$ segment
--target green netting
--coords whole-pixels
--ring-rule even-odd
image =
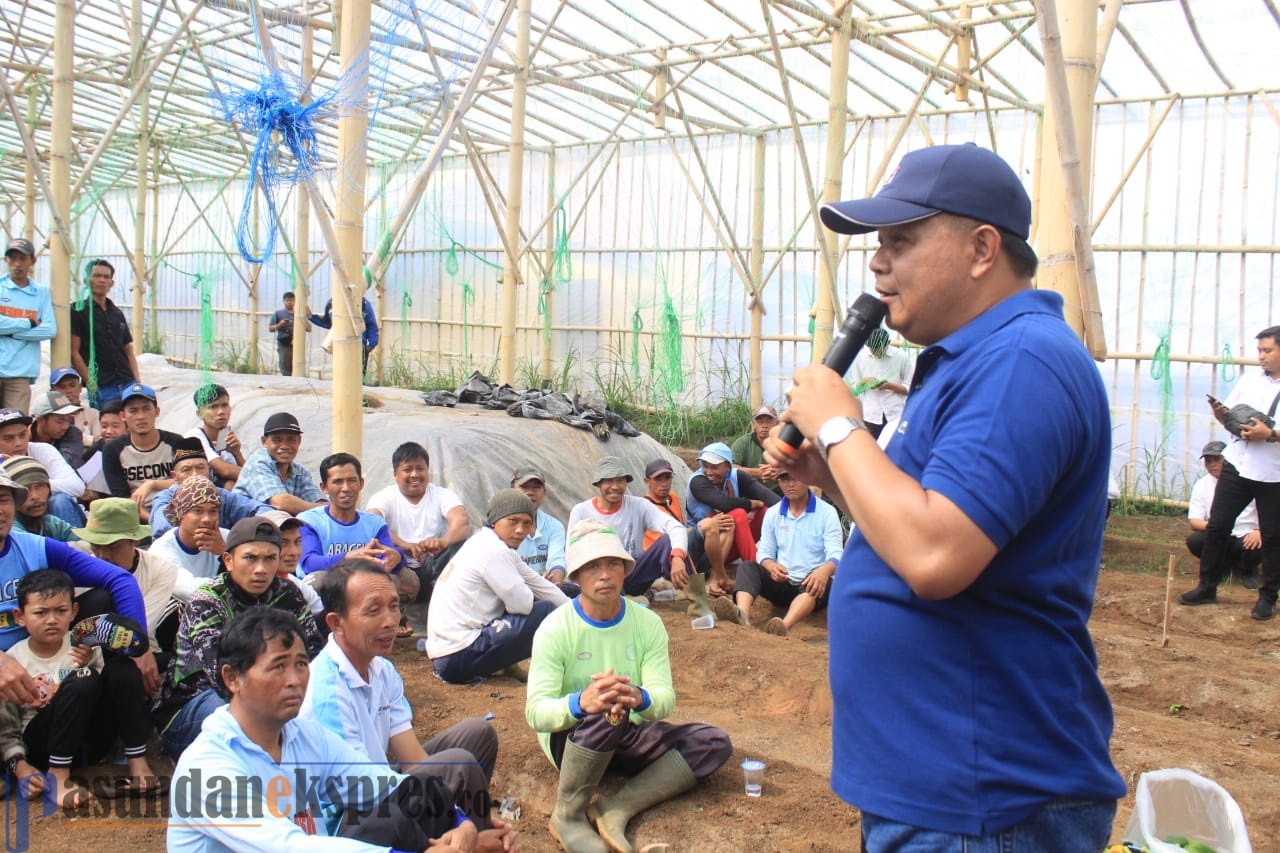
[[[635,379],[639,381],[641,373],[640,350],[641,334],[644,328],[643,319],[639,308],[636,308],[633,314],[632,321],[632,348],[631,353],[632,369],[632,373]]]
[[[466,363],[470,363],[471,352],[470,329],[470,314],[475,302],[475,292],[470,282],[465,279],[460,283],[462,289],[463,329],[463,356]]]
[[[400,313],[400,332],[399,349],[402,354],[408,350],[409,331],[409,309],[413,306],[413,301],[407,287],[402,287],[402,291]]]
[[[1234,361],[1230,344],[1223,344],[1219,365],[1220,376],[1224,384],[1229,384],[1235,381],[1238,373],[1237,366]]]
[[[90,265],[86,264],[84,272],[84,282],[81,287],[79,296],[73,305],[74,310],[86,310],[87,316],[89,355],[87,367],[89,375],[87,385],[90,394],[96,394],[99,386],[98,379],[99,374],[96,350],[96,338],[94,332],[94,313],[91,308],[92,296],[88,283],[90,271]]]
[[[1159,383],[1160,393],[1162,435],[1167,439],[1172,430],[1173,424],[1172,401],[1173,391],[1170,360],[1170,332],[1167,330],[1160,332],[1158,345],[1153,354],[1150,371],[1151,377]]]
[[[193,279],[191,287],[198,292],[200,303],[200,324],[197,366],[201,373],[201,382],[206,384],[212,381],[212,373],[215,354],[215,340],[216,336],[214,314],[212,302],[212,282],[209,277],[202,273],[195,273],[180,269],[166,261],[162,261],[163,266],[179,274]]]

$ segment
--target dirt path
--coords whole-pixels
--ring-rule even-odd
[[[1261,625],[1248,618],[1254,595],[1235,585],[1223,589],[1218,607],[1174,609],[1170,644],[1159,648],[1165,583],[1162,575],[1106,570],[1102,574],[1092,627],[1104,678],[1116,708],[1113,755],[1131,790],[1121,807],[1113,840],[1119,840],[1132,807],[1132,788],[1140,773],[1155,768],[1185,767],[1224,784],[1242,806],[1255,851],[1280,850],[1280,804],[1275,796],[1280,756],[1280,620]],[[665,842],[654,850],[857,851],[857,814],[828,791],[831,702],[826,683],[827,650],[824,625],[803,625],[786,640],[724,624],[712,632],[691,632],[679,602],[656,605],[668,625],[679,702],[674,719],[708,721],[729,730],[736,747],[733,760],[704,786],[639,818],[631,826],[638,847]],[[523,719],[524,686],[504,677],[470,688],[441,686],[407,642],[394,655],[408,685],[418,731],[426,734],[463,716],[493,712],[502,739],[494,794],[515,796],[524,810],[520,824],[526,851],[557,850],[546,829],[556,778]],[[159,822],[92,817],[50,817],[33,823],[30,849],[43,852],[98,849],[163,850],[164,834]],[[745,798],[737,765],[746,757],[764,759],[769,765],[762,799]],[[1176,544],[1177,520],[1164,524],[1140,550],[1147,554]],[[1125,548],[1109,540],[1108,558],[1114,566]],[[1190,577],[1181,577],[1177,589],[1192,585]]]

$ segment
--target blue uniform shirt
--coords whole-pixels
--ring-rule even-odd
[[[941,831],[977,835],[1006,829],[1059,797],[1104,800],[1123,796],[1126,787],[1108,757],[1113,718],[1087,626],[1100,564],[1110,450],[1109,406],[1098,370],[1062,318],[1062,297],[1043,291],[1024,291],[1001,302],[922,353],[899,427],[888,444],[887,454],[906,474],[955,503],[998,547],[998,554],[969,588],[947,600],[923,601],[881,560],[858,529],[850,536],[830,598],[830,678],[834,697],[832,787],[844,800],[886,819]]]

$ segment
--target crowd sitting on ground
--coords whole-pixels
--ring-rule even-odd
[[[183,772],[229,762],[254,770],[280,751],[257,740],[264,720],[293,735],[283,750],[318,764],[336,759],[388,766],[377,774],[396,782],[385,795],[421,816],[423,799],[451,804],[447,821],[389,820],[354,829],[340,813],[361,803],[320,803],[307,821],[212,829],[174,819],[168,840],[174,849],[210,849],[250,831],[260,841],[304,850],[310,833],[405,849],[514,849],[518,833],[489,814],[489,788],[498,751],[496,731],[486,720],[471,718],[419,743],[399,673],[387,658],[396,639],[420,636],[434,674],[445,684],[470,684],[498,674],[530,679],[529,719],[562,780],[552,830],[572,849],[627,849],[626,822],[642,809],[681,792],[722,766],[732,749],[726,733],[708,726],[661,723],[674,703],[663,623],[646,612],[652,590],[684,589],[693,617],[711,614],[710,593],[723,620],[747,625],[756,596],[787,609],[762,627],[779,635],[826,602],[834,509],[760,459],[759,445],[777,416],[765,406],[736,443],[757,465],[737,467],[727,442],[704,448],[682,496],[671,457],[660,457],[634,472],[617,456],[599,458],[589,484],[549,481],[534,464],[521,465],[483,507],[467,507],[455,492],[431,481],[430,454],[416,441],[400,444],[390,459],[394,482],[363,500],[365,462],[353,454],[331,453],[314,473],[297,460],[304,426],[288,411],[268,416],[257,448],[244,448],[234,428],[230,393],[218,384],[204,384],[193,394],[194,425],[185,435],[158,428],[158,396],[134,371],[104,394],[89,394],[78,364],[56,369],[26,408],[0,408],[0,563],[6,581],[0,615],[0,742],[12,796],[36,796],[48,788],[62,807],[76,809],[93,797],[160,796],[171,786],[147,761],[147,742],[154,737]],[[110,759],[113,749],[127,759],[127,777],[85,787],[71,768]],[[544,633],[604,644],[595,668],[562,658],[563,640],[542,639]],[[611,798],[591,804],[600,777],[610,766],[636,778]],[[616,621],[647,649],[638,661],[616,651],[617,637],[599,630]],[[544,508],[549,490],[581,498],[564,521]],[[264,655],[301,675],[257,677]],[[641,475],[647,492],[630,493]]]

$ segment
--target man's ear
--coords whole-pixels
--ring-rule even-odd
[[[983,223],[973,229],[969,234],[971,253],[971,268],[970,273],[972,278],[978,279],[986,275],[997,263],[1001,254],[1003,238],[998,229],[991,225]]]
[[[331,633],[335,633],[341,624],[341,617],[337,614],[331,611],[326,611],[324,614],[324,620]]]

